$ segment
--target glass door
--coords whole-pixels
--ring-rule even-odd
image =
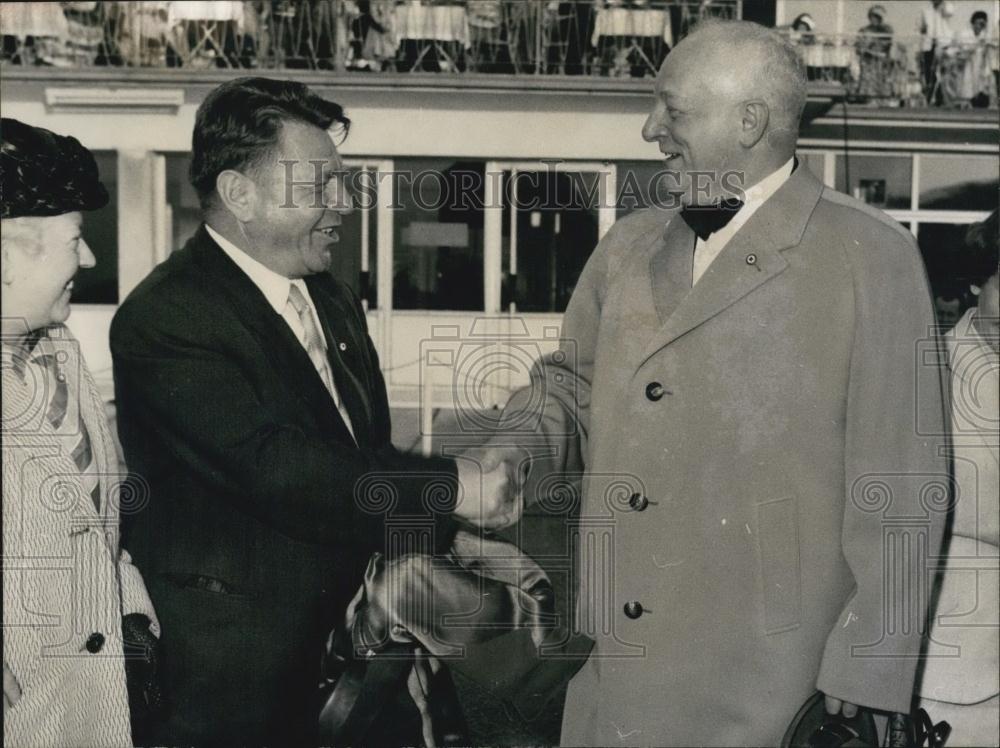
[[[397,159],[394,163],[394,199],[392,309],[380,352],[393,405],[414,406],[430,401],[434,410],[489,412],[503,406],[512,390],[527,383],[532,361],[557,347],[562,315],[581,272],[594,247],[615,220],[615,166],[605,163],[521,162]]]
[[[501,207],[494,215],[493,224],[487,230],[486,287],[487,309],[515,313],[561,315],[590,254],[615,220],[616,170],[610,163],[548,162],[491,162],[488,168],[500,176],[492,182],[498,190],[493,202]]]

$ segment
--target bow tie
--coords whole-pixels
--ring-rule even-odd
[[[681,217],[700,239],[704,241],[712,234],[726,226],[743,206],[743,202],[736,198],[728,198],[719,203],[708,206],[691,206],[683,208],[680,213]]]

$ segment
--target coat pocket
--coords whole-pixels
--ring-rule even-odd
[[[763,612],[763,626],[765,634],[776,634],[799,627],[801,620],[801,581],[797,502],[793,496],[756,504],[756,514],[761,593]]]

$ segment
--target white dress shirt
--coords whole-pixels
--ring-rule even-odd
[[[944,3],[937,7],[925,7],[922,11],[920,24],[921,42],[921,48],[923,52],[931,51],[936,47],[941,48],[947,45],[955,35],[951,26],[949,18],[944,15]]]
[[[745,191],[744,205],[740,209],[722,229],[709,235],[705,241],[698,237],[695,248],[692,279],[692,285],[696,284],[701,277],[732,238],[757,210],[760,206],[764,204],[791,175],[794,163],[794,156],[775,171]]]
[[[241,269],[258,288],[274,311],[285,321],[303,348],[308,352],[305,330],[297,312],[289,301],[290,287],[294,284],[301,292],[307,303],[317,330],[323,330],[307,287],[302,279],[290,279],[271,270],[239,248],[206,224],[206,230],[210,236],[236,265]],[[330,381],[330,391],[337,408],[352,436],[354,435],[352,422],[334,381]]]

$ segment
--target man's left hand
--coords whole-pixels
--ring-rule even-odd
[[[855,717],[858,711],[857,705],[844,701],[825,694],[825,708],[827,713],[831,715],[843,714],[844,717],[849,719]]]
[[[456,516],[474,525],[488,529],[501,529],[517,522],[523,510],[523,494],[524,476],[518,465],[502,460],[478,459],[471,450],[457,460],[458,477],[461,488],[459,501],[454,510]],[[490,469],[482,469],[485,462]]]

